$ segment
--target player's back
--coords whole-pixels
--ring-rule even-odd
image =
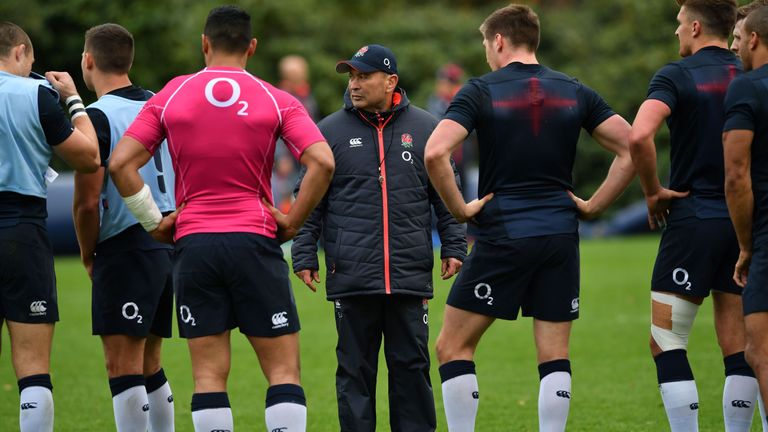
[[[109,136],[107,145],[102,145],[100,136],[100,150],[103,160],[108,161],[116,145],[146,102],[152,97],[153,93],[134,86],[115,90],[101,97],[87,108],[97,130],[97,136],[101,132],[98,128],[105,128]],[[174,176],[171,167],[171,162],[166,143],[163,143],[155,153],[153,159],[139,169],[141,177],[150,188],[153,198],[162,213],[175,211],[174,190]],[[128,210],[111,178],[107,174],[102,188],[100,200],[100,220],[99,243],[122,232],[130,226],[138,224],[135,218]]]
[[[651,81],[648,98],[660,100],[670,107],[672,113],[667,121],[671,137],[671,160],[670,189],[682,191],[691,191],[691,199],[676,203],[678,210],[676,218],[687,216],[692,211],[699,218],[728,217],[725,205],[723,152],[721,136],[724,120],[724,99],[729,83],[741,73],[741,66],[737,57],[729,51],[719,47],[705,47],[688,57],[663,67]]]
[[[300,104],[292,97],[240,69],[218,67],[205,69],[196,74],[175,79],[149,103],[161,106],[160,120],[164,126],[175,171],[177,204],[185,206],[177,221],[177,237],[198,232],[252,232],[274,237],[276,224],[268,209],[260,202],[263,196],[271,201],[270,179],[276,140],[284,127],[283,118],[286,112],[297,109]],[[298,158],[299,150],[291,148],[292,143],[286,139],[286,144]]]
[[[480,174],[478,194],[482,196],[493,191],[495,196],[478,218],[485,238],[500,238],[504,232],[508,238],[517,238],[568,233],[575,233],[577,229],[577,217],[575,205],[566,192],[572,188],[572,171],[578,141],[582,128],[590,132],[614,113],[595,92],[572,78],[537,64],[512,63],[505,67],[469,82],[457,96],[446,117],[457,121],[469,130],[476,129],[478,138]]]

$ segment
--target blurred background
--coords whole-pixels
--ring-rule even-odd
[[[413,103],[438,115],[466,79],[489,72],[478,27],[488,14],[510,2],[481,0],[363,0],[334,2],[314,0],[249,0],[233,2],[250,12],[259,48],[247,67],[250,72],[297,95],[317,121],[341,107],[347,77],[334,71],[336,61],[349,58],[361,46],[374,43],[390,46],[398,58],[400,83]],[[678,59],[675,17],[679,6],[672,0],[641,1],[633,0],[521,0],[538,11],[543,29],[538,56],[540,63],[574,76],[600,93],[617,112],[632,122],[654,72],[666,63]],[[200,36],[208,11],[221,2],[178,0],[142,0],[120,1],[94,0],[3,0],[0,4],[0,17],[18,24],[30,34],[35,50],[35,71],[62,70],[72,73],[86,102],[92,102],[96,96],[86,90],[81,78],[80,65],[84,32],[93,25],[109,22],[120,23],[135,35],[136,55],[131,75],[134,83],[157,92],[171,77],[196,71],[204,66],[200,48]],[[574,174],[576,194],[587,198],[603,178],[612,158],[585,133],[579,147]],[[609,223],[623,223],[618,232],[642,230],[645,222],[643,206],[630,207],[643,198],[637,180],[599,225],[584,225],[584,234],[610,234],[618,229]],[[285,152],[278,152],[273,180],[275,200],[283,206],[290,205],[290,192],[295,182],[295,164]],[[468,199],[476,195],[474,146],[471,139],[455,157],[461,169]],[[664,127],[657,138],[660,176],[668,171],[668,131]],[[54,168],[67,171],[62,162],[55,161]],[[67,176],[56,182],[67,182]]]

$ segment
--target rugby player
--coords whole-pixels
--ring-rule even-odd
[[[172,431],[174,427],[174,410],[172,393],[160,363],[162,338],[171,336],[173,297],[171,278],[171,262],[172,246],[154,240],[128,211],[112,180],[104,174],[112,150],[152,93],[132,84],[128,74],[132,66],[134,51],[134,37],[124,28],[116,24],[103,24],[86,31],[81,65],[84,83],[100,98],[86,109],[97,133],[102,166],[95,174],[75,174],[74,220],[83,263],[93,282],[92,299],[92,332],[101,336],[103,345],[117,431],[155,431]],[[169,213],[175,210],[173,191],[173,173],[167,147],[164,143],[155,154],[154,159],[139,170],[162,212]]]
[[[66,72],[47,72],[47,80],[29,78],[35,57],[30,37],[18,26],[9,22],[0,22],[0,324],[4,319],[10,332],[12,361],[17,378],[20,395],[20,431],[52,432],[54,413],[51,378],[49,372],[54,323],[59,319],[53,257],[46,229],[46,207],[47,185],[57,175],[47,167],[54,151],[78,172],[94,172],[99,166],[96,136],[73,81]],[[68,103],[72,122],[67,118],[59,103],[59,96]]]
[[[752,371],[744,359],[745,333],[741,301],[741,289],[731,279],[732,268],[738,256],[738,245],[725,201],[723,155],[721,135],[724,118],[723,102],[728,84],[742,72],[738,57],[728,50],[728,37],[735,23],[737,5],[735,0],[678,0],[680,10],[677,16],[680,60],[662,67],[651,80],[646,100],[639,109],[632,130],[631,151],[647,203],[649,223],[652,228],[662,228],[663,232],[651,282],[652,313],[650,348],[656,367],[658,384],[672,432],[697,430],[699,401],[694,376],[687,358],[688,337],[700,304],[712,292],[716,332],[724,362],[723,414],[726,430],[748,430],[751,423],[758,386]],[[662,186],[656,171],[655,135],[665,121],[669,127],[671,138],[671,173],[668,189]]]
[[[496,318],[515,320],[521,307],[523,316],[532,316],[540,378],[539,427],[541,431],[564,431],[571,398],[571,368],[568,349],[571,324],[579,315],[579,276],[578,217],[593,218],[606,209],[635,177],[628,150],[629,124],[612,110],[596,92],[572,78],[539,64],[536,56],[540,35],[539,17],[527,6],[511,5],[493,12],[480,27],[491,73],[469,81],[456,96],[428,142],[425,155],[429,178],[458,222],[473,221],[479,225],[477,240],[449,294],[442,328],[436,346],[449,431],[473,431],[479,398],[473,357],[481,338]],[[590,200],[584,201],[572,195],[572,171],[577,144],[582,128],[591,134],[601,146],[616,155],[605,180]],[[474,129],[478,132],[480,172],[479,199],[466,204],[454,180],[449,157]]]
[[[298,318],[280,243],[293,237],[326,191],[335,167],[331,150],[299,101],[243,70],[256,49],[256,39],[252,39],[250,15],[236,6],[221,6],[210,11],[201,39],[206,68],[194,74],[175,78],[147,102],[114,151],[109,166],[110,173],[129,210],[154,238],[177,242],[173,274],[181,337],[188,338],[195,386],[191,407],[196,431],[231,430],[233,425],[226,385],[230,367],[230,330],[237,326],[253,346],[268,382],[265,418],[268,430],[287,432],[306,430],[306,402],[299,375]],[[301,190],[287,215],[272,207],[270,178],[277,138],[281,136],[293,156],[308,168]],[[138,170],[150,160],[166,137],[176,177],[175,192],[179,218],[163,216]]]
[[[747,73],[737,78],[730,84],[725,100],[726,115],[723,138],[725,161],[725,191],[729,212],[732,219],[738,240],[740,252],[733,276],[736,283],[743,288],[743,306],[746,328],[746,358],[757,376],[761,395],[768,395],[768,312],[768,297],[766,292],[768,268],[767,244],[768,224],[768,156],[765,149],[768,144],[768,128],[764,120],[768,114],[768,32],[768,7],[759,7],[748,15],[741,26],[741,35],[738,45],[738,52]],[[765,413],[761,411],[764,428],[766,423]]]

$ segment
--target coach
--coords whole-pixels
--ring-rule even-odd
[[[327,298],[334,301],[338,341],[336,350],[338,361],[336,379],[341,431],[372,431],[376,429],[375,389],[378,355],[383,335],[385,355],[389,372],[390,423],[393,431],[435,431],[436,422],[429,368],[427,299],[433,296],[432,278],[433,258],[431,235],[431,206],[435,210],[441,243],[442,278],[447,279],[458,271],[466,254],[465,229],[449,213],[428,180],[423,158],[426,141],[438,122],[433,116],[409,103],[404,91],[398,87],[397,62],[391,50],[378,44],[362,47],[349,61],[339,61],[336,72],[349,74],[348,90],[344,97],[345,106],[319,123],[319,128],[331,146],[336,162],[336,171],[327,194],[296,237],[292,249],[293,267],[298,277],[314,290],[314,282],[319,282],[317,251],[317,241],[323,232],[328,275]]]

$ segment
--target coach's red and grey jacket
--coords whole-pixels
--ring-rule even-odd
[[[335,173],[326,195],[295,238],[292,247],[293,270],[318,269],[317,244],[322,234],[325,249],[327,298],[334,299],[355,295],[380,294],[407,294],[432,298],[433,253],[431,234],[433,208],[437,217],[437,227],[441,242],[441,258],[451,257],[464,261],[467,249],[465,227],[452,217],[429,182],[424,163],[424,147],[438,121],[430,114],[410,104],[404,92],[396,89],[392,111],[376,114],[355,110],[347,93],[344,108],[322,120],[318,125],[333,151],[336,163]]]

